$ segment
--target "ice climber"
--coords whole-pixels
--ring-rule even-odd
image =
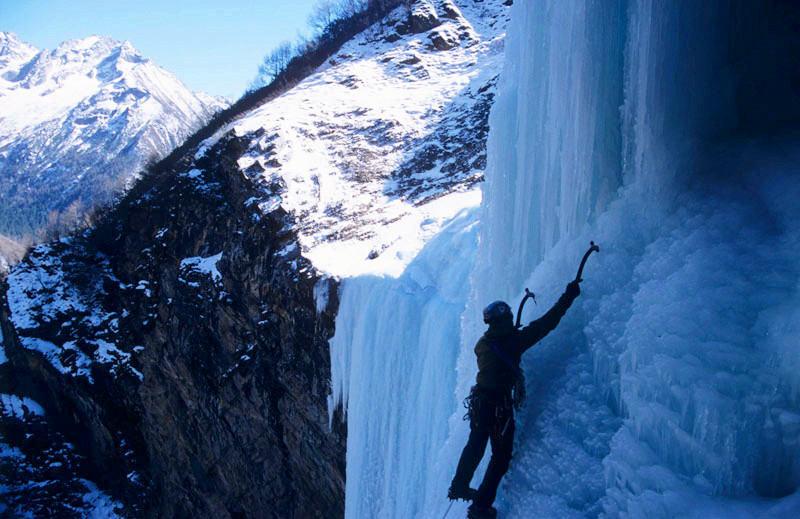
[[[568,284],[565,291],[551,309],[540,318],[520,329],[514,326],[512,311],[508,304],[502,301],[494,301],[483,310],[483,317],[488,329],[477,342],[474,350],[477,357],[478,370],[476,381],[466,401],[470,426],[470,436],[461,456],[447,496],[452,500],[461,499],[473,501],[469,511],[469,517],[494,517],[496,513],[492,506],[500,481],[509,468],[512,452],[515,429],[514,409],[519,407],[524,396],[524,380],[520,364],[522,354],[543,338],[556,327],[580,292],[579,277]],[[477,490],[469,486],[474,473],[484,454],[487,442],[491,442],[491,458],[482,482]]]

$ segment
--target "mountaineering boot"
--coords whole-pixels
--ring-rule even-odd
[[[469,506],[467,516],[468,519],[496,519],[497,515],[497,510],[490,506],[484,506],[473,503],[473,504]]]
[[[451,486],[448,492],[448,498],[451,500],[458,500],[473,501],[477,493],[477,490],[466,486]]]

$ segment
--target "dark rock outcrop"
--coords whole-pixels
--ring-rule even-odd
[[[462,19],[463,17],[459,8],[450,0],[445,0],[441,2],[441,8],[443,12],[443,16],[450,19]]]
[[[440,51],[445,51],[453,48],[459,46],[459,37],[451,30],[444,30],[437,28],[429,33],[428,37],[433,48]]]
[[[427,0],[418,0],[412,4],[406,21],[398,27],[399,34],[419,34],[430,30],[441,24],[441,21],[434,6]]]

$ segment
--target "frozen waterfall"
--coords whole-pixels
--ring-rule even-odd
[[[498,297],[515,304],[526,285],[539,294],[540,306],[527,309],[529,319],[555,301],[591,238],[603,248],[587,267],[582,296],[555,332],[523,358],[530,396],[519,416],[514,460],[501,488],[498,505],[504,517],[715,517],[800,515],[800,263],[800,138],[795,131],[800,105],[794,90],[798,69],[790,60],[800,46],[791,29],[800,19],[800,9],[784,2],[724,1],[694,2],[541,0],[515,3],[506,48],[506,64],[491,119],[488,166],[481,210],[459,217],[427,245],[399,279],[366,277],[344,280],[332,349],[334,398],[347,407],[348,430],[346,509],[347,517],[441,517],[447,507],[446,490],[467,432],[460,403],[476,375],[472,346],[481,332],[480,307]],[[463,504],[449,513],[463,516]]]
[[[459,215],[434,238],[397,279],[368,276],[345,280],[336,325],[337,332],[331,343],[335,404],[346,403],[348,426],[346,513],[348,517],[424,517],[423,504],[434,459],[448,437],[447,421],[457,404],[454,388],[456,380],[455,366],[459,351],[460,318],[469,290],[468,274],[471,270],[477,242],[475,209]],[[433,501],[441,495],[430,495]]]

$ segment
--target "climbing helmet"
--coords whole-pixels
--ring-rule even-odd
[[[503,301],[494,301],[487,306],[483,311],[483,318],[485,323],[487,324],[511,317],[512,316],[511,309],[508,304]]]

